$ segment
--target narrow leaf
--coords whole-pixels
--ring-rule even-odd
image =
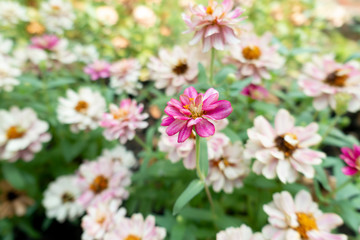
[[[208,153],[207,139],[199,136],[197,136],[196,139],[196,157],[199,158],[199,168],[203,178],[207,178],[206,177],[208,173],[209,166]]]
[[[204,182],[201,181],[196,179],[191,182],[185,190],[179,197],[176,201],[173,209],[173,213],[174,215],[178,214],[185,205],[199,193],[204,189]]]

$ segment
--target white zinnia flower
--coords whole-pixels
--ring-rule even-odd
[[[70,89],[67,92],[67,98],[59,97],[59,105],[57,109],[58,118],[61,123],[71,124],[71,130],[74,132],[78,132],[81,130],[88,130],[97,128],[99,125],[98,123],[102,116],[105,111],[106,103],[104,99],[100,93],[94,91],[89,88],[84,87],[79,90],[78,93]]]
[[[137,164],[135,156],[133,152],[128,150],[123,146],[122,145],[118,145],[118,146],[112,149],[105,149],[102,153],[102,155],[98,158],[106,158],[111,159],[111,160],[120,162],[122,165],[130,169],[131,168],[135,166]]]
[[[40,15],[43,17],[45,26],[48,31],[60,34],[63,33],[63,30],[67,30],[72,28],[75,17],[71,3],[69,1],[57,0],[50,0],[41,4]]]
[[[85,46],[81,45],[76,45],[74,48],[75,55],[77,56],[78,61],[85,63],[88,63],[86,64],[93,62],[99,58],[99,54],[95,46],[93,45],[89,45]]]
[[[13,46],[13,41],[9,39],[4,38],[0,33],[0,54],[9,54]]]
[[[21,70],[17,67],[15,65],[13,59],[3,56],[0,53],[0,63],[1,61],[0,68],[0,93],[2,89],[6,91],[12,91],[14,87],[14,86],[19,85],[20,81],[16,78],[21,75]]]
[[[46,214],[48,218],[56,218],[56,221],[63,222],[67,219],[73,220],[83,214],[84,210],[80,204],[76,201],[80,194],[80,190],[76,184],[76,177],[71,175],[72,176],[62,176],[56,179],[54,182],[50,183],[44,194],[43,204],[46,210]]]
[[[136,95],[138,89],[140,89],[142,85],[138,81],[140,76],[140,72],[141,66],[139,61],[135,59],[123,59],[112,64],[110,70],[111,72],[110,87],[115,89],[116,93],[119,94],[125,92],[129,94]]]
[[[21,21],[27,21],[28,19],[26,11],[26,8],[25,8],[18,3],[17,2],[7,1],[1,1],[0,4],[0,25],[7,26],[11,26],[16,24]]]
[[[251,229],[247,226],[243,224],[239,227],[238,228],[230,227],[222,231],[218,232],[216,236],[216,240],[264,240],[264,238],[261,233],[253,233]]]

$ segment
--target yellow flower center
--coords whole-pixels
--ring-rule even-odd
[[[19,127],[15,126],[11,126],[7,131],[6,133],[7,139],[15,139],[20,138],[24,135],[26,131],[23,129]]]
[[[83,114],[86,113],[87,109],[88,109],[89,105],[86,101],[80,100],[75,107],[75,110],[78,112]]]
[[[262,53],[259,47],[255,46],[248,46],[244,48],[243,47],[242,53],[245,59],[250,60],[254,60],[259,59]]]
[[[131,235],[129,235],[123,240],[141,240],[141,238],[135,235],[129,234]]]
[[[211,161],[213,167],[217,167],[219,170],[224,171],[226,167],[233,166],[233,164],[229,162],[227,158],[224,157],[220,159],[215,161]]]
[[[210,6],[209,5],[206,9],[206,13],[210,15],[213,14],[214,11],[212,7]]]
[[[350,77],[340,69],[337,70],[331,73],[326,77],[325,82],[326,83],[331,86],[340,87],[344,87],[346,83],[346,80]]]
[[[203,113],[204,115],[205,113],[202,109],[202,103],[200,103],[197,107],[194,100],[194,98],[189,98],[190,102],[190,104],[182,106],[184,107],[184,108],[189,110],[191,113],[191,118],[195,119],[199,117],[202,117]]]
[[[117,111],[112,112],[112,114],[115,120],[116,119],[122,119],[126,118],[127,114],[128,116],[128,111],[124,109],[120,109]]]
[[[283,152],[286,157],[290,157],[293,153],[298,147],[298,143],[299,143],[296,135],[291,133],[287,133],[276,137],[275,140],[275,144],[278,149]]]
[[[108,179],[103,176],[104,175],[100,175],[96,177],[90,186],[90,188],[93,192],[97,194],[101,192],[107,188],[108,186]]]
[[[187,72],[188,68],[188,66],[186,62],[186,60],[179,60],[176,66],[174,66],[172,70],[174,74],[181,75]]]
[[[310,214],[299,212],[300,213],[296,213],[297,217],[297,220],[299,224],[299,226],[293,229],[299,233],[302,239],[309,239],[307,233],[309,231],[314,230],[318,230],[316,220],[312,214],[310,212]]]
[[[51,7],[53,11],[59,11],[61,9],[60,6],[56,5],[54,5]]]

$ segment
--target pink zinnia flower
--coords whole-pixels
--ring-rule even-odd
[[[100,158],[96,161],[86,162],[82,164],[79,168],[78,173],[78,183],[82,192],[82,193],[78,200],[79,203],[86,208],[90,205],[93,205],[105,200],[112,199],[117,199],[121,201],[128,198],[129,193],[125,188],[130,185],[131,181],[130,177],[132,173],[124,166],[118,161],[112,161],[112,159],[104,158]]]
[[[169,117],[164,118],[161,125],[163,126],[167,126],[166,133],[170,136],[179,133],[178,142],[183,142],[190,137],[190,136],[194,127],[197,134],[201,137],[208,137],[214,135],[215,131],[215,126],[207,119],[216,120],[220,120],[229,116],[233,110],[229,101],[223,100],[218,100],[220,94],[215,89],[211,88],[207,90],[205,94],[198,93],[194,87],[189,87],[185,89],[184,94],[180,96],[180,101],[173,99],[168,102],[168,106],[165,108],[165,112]]]
[[[132,140],[134,138],[136,129],[143,129],[147,127],[148,123],[144,121],[148,117],[148,113],[142,113],[144,108],[143,104],[137,105],[137,101],[129,99],[125,99],[120,102],[120,107],[113,104],[110,105],[110,113],[104,113],[102,121],[100,123],[101,127],[105,128],[104,135],[107,140],[112,140],[119,139],[122,144],[126,143],[128,140]]]
[[[304,239],[311,240],[347,240],[346,236],[342,234],[332,234],[331,230],[343,224],[341,217],[333,213],[324,213],[318,208],[318,204],[313,201],[311,195],[302,189],[293,199],[289,192],[284,191],[273,195],[273,202],[264,206],[264,210],[269,216],[268,222],[271,223],[263,228],[263,235],[272,240],[300,240]]]
[[[342,93],[348,94],[351,98],[348,104],[347,110],[354,113],[360,109],[360,68],[358,62],[349,62],[345,64],[337,63],[332,55],[328,55],[321,57],[317,56],[313,58],[313,62],[305,64],[303,72],[305,73],[299,78],[299,85],[307,96],[315,97],[313,103],[315,109],[320,110],[325,109],[329,104],[332,109],[336,109],[336,105],[335,94]]]
[[[178,133],[170,137],[166,132],[166,127],[160,127],[161,136],[158,144],[159,150],[168,153],[168,157],[171,162],[176,163],[182,159],[185,169],[196,169],[196,143],[195,136],[192,134],[189,139],[182,143],[178,143]],[[219,158],[223,155],[225,146],[229,144],[230,140],[221,130],[225,128],[228,124],[228,119],[223,119],[218,121],[214,122],[215,132],[213,136],[207,138],[208,146],[208,155],[209,159]]]
[[[241,92],[242,95],[247,96],[255,100],[261,100],[267,98],[269,94],[268,90],[262,86],[260,85],[250,84],[244,88]]]
[[[195,36],[190,42],[191,46],[202,40],[203,44],[203,52],[206,52],[212,48],[223,50],[226,45],[229,45],[239,43],[239,40],[234,33],[234,29],[239,22],[243,20],[243,18],[238,18],[245,10],[236,7],[232,12],[233,4],[233,0],[224,0],[221,5],[211,0],[210,0],[207,7],[200,5],[190,8],[191,16],[183,15],[183,19],[190,29],[186,32],[195,32]]]
[[[277,47],[271,44],[272,35],[269,32],[260,37],[254,34],[245,34],[240,37],[241,43],[232,46],[229,57],[225,58],[224,62],[227,63],[234,64],[237,68],[237,76],[241,79],[249,77],[253,77],[253,83],[257,84],[261,83],[262,79],[270,79],[271,77],[269,70],[276,70],[281,68],[285,62],[284,58],[279,55],[277,51]]]
[[[160,227],[156,227],[155,218],[154,216],[147,216],[145,220],[141,214],[133,214],[131,218],[118,218],[113,232],[106,236],[104,240],[163,240],[166,236],[166,232],[165,228]]]
[[[276,115],[275,120],[275,128],[262,116],[258,116],[254,121],[254,127],[247,130],[249,138],[246,147],[246,154],[250,157],[255,157],[256,159],[252,169],[258,174],[263,174],[267,179],[272,179],[278,176],[283,183],[291,183],[295,181],[299,172],[303,174],[308,178],[313,178],[315,173],[313,165],[319,165],[326,156],[323,152],[316,151],[309,148],[321,142],[321,136],[317,134],[318,128],[318,124],[312,123],[305,127],[295,126],[295,119],[287,111],[281,108]]]
[[[102,79],[110,77],[110,63],[107,62],[102,60],[96,60],[96,61],[88,65],[84,68],[84,72],[89,75],[90,75],[91,79],[92,80],[94,81],[100,79],[98,78],[102,78]]]
[[[60,40],[56,35],[44,35],[42,36],[34,37],[31,39],[31,43],[30,47],[35,48],[46,50],[54,50],[54,49],[58,44]]]
[[[261,233],[253,233],[251,229],[247,226],[243,224],[239,227],[238,228],[230,227],[224,230],[219,232],[216,236],[216,240],[264,240],[264,238]]]
[[[360,146],[353,145],[353,149],[346,147],[341,148],[342,155],[341,153],[340,158],[344,160],[344,162],[349,166],[344,167],[342,170],[345,175],[354,175],[358,173],[360,169]]]
[[[142,86],[140,82],[139,83],[139,78],[141,74],[141,66],[140,62],[136,59],[128,58],[130,59],[123,59],[112,64],[110,70],[111,72],[110,87],[114,89],[117,94],[121,94],[124,92],[133,95],[137,95],[138,91]]]

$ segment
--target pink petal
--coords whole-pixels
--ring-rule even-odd
[[[204,101],[209,97],[214,94],[220,95],[219,94],[219,92],[213,88],[211,88],[207,90],[204,95]]]
[[[184,90],[184,94],[188,96],[190,98],[196,99],[196,98],[198,94],[195,88],[191,86],[189,87]]]
[[[202,121],[195,125],[195,130],[200,137],[208,137],[214,135],[215,131],[215,128],[213,124],[207,120],[203,118],[202,117]]]
[[[172,117],[167,117],[163,119],[161,125],[162,126],[168,126],[173,122],[176,120]]]
[[[169,125],[166,130],[166,133],[170,136],[174,135],[180,131],[180,130],[186,126],[187,122],[188,121],[178,120],[178,119],[176,120]]]
[[[217,107],[216,108],[209,111],[206,111],[206,115],[203,117],[207,117],[214,120],[219,120],[223,119],[227,117],[231,114],[233,110],[229,101],[225,100],[221,100],[217,102],[216,103]]]
[[[178,143],[181,143],[188,139],[190,136],[193,128],[192,126],[190,127],[186,127],[182,128],[180,132],[179,133],[178,139]]]
[[[284,134],[290,131],[294,126],[295,120],[286,109],[280,109],[276,115],[275,122],[275,127],[277,134]]]
[[[345,166],[347,167],[342,168],[342,172],[346,175],[347,175],[351,176],[356,174],[358,171],[357,169],[351,167]]]

